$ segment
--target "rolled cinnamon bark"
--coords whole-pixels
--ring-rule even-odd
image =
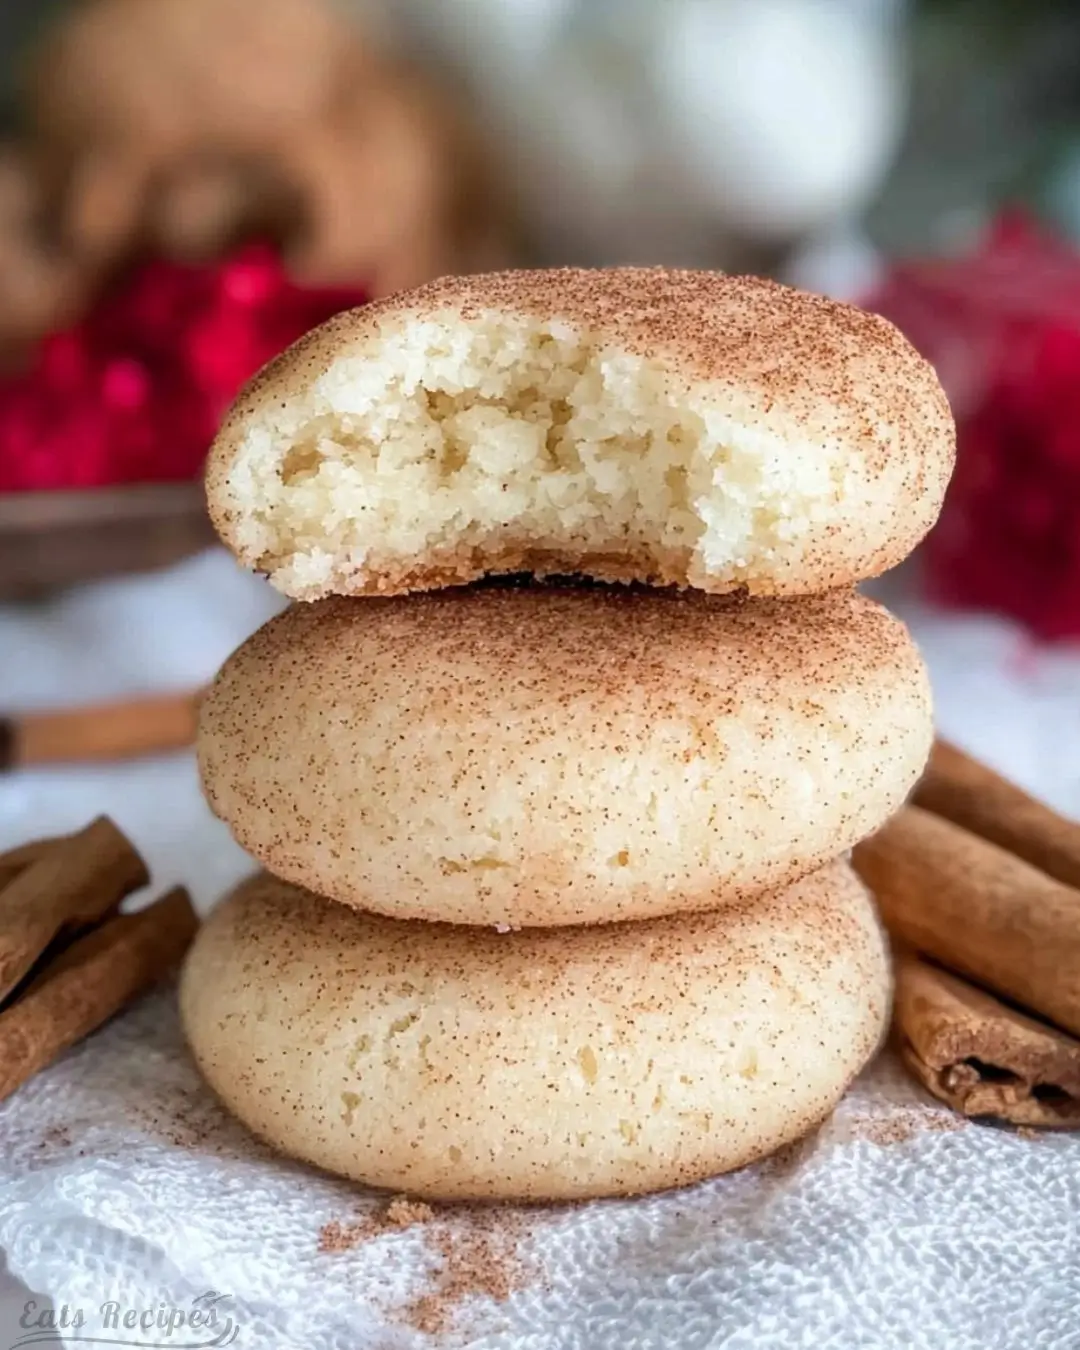
[[[74,943],[36,978],[22,995],[0,1014],[0,1101],[46,1065],[168,974],[177,964],[190,943],[198,922],[186,891],[177,887],[152,905],[133,914],[116,916]]]
[[[900,1055],[914,1076],[935,1096],[967,1116],[995,1117],[1015,1124],[1045,1128],[1077,1128],[1080,1124],[1080,1041],[1034,1020],[955,976],[924,961],[908,950],[895,951],[894,1035]]]
[[[883,829],[853,850],[855,867],[876,897],[887,929],[906,944],[1073,1033],[1080,1034],[1080,892],[1054,879],[996,845],[944,819],[912,805],[901,810]]]
[[[144,860],[114,824],[102,816],[82,830],[41,850],[36,860],[23,868],[0,891],[0,1002],[7,996],[59,932],[96,922],[116,908],[123,898],[149,880]]]
[[[15,768],[34,765],[123,759],[184,748],[194,741],[197,722],[198,695],[187,692],[73,709],[31,713],[0,721],[0,768]]]
[[[20,846],[0,854],[0,891],[28,866],[37,861],[59,842],[59,838],[44,838]]]
[[[913,795],[913,802],[1002,847],[1065,884],[1080,888],[1080,823],[1065,818],[989,768],[946,741],[937,740],[927,768]]]

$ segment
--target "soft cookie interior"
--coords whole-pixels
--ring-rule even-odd
[[[605,577],[702,584],[712,589],[774,590],[777,556],[790,563],[835,512],[843,492],[849,455],[839,441],[805,448],[725,408],[714,387],[697,385],[661,359],[622,351],[610,338],[560,321],[489,311],[399,317],[382,325],[378,341],[363,354],[341,354],[300,392],[275,404],[247,429],[227,474],[229,507],[237,549],[295,598],[422,585],[433,570],[452,580],[527,566],[536,571],[583,570]]]

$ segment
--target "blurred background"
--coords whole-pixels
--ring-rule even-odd
[[[203,808],[188,754],[112,759],[186,740],[192,692],[279,600],[213,547],[198,480],[213,428],[243,381],[291,339],[337,310],[444,273],[519,264],[654,262],[764,273],[887,312],[938,367],[960,423],[960,463],[941,522],[913,564],[878,589],[911,622],[932,666],[942,729],[1068,810],[1080,805],[1080,316],[1080,6],[1069,0],[407,0],[2,0],[0,10],[0,745],[8,745],[8,772],[0,777],[0,846],[111,810],[168,880],[182,875],[206,901],[245,864]],[[160,693],[180,700],[169,712],[130,703]],[[77,713],[61,726],[46,720],[61,707]]]

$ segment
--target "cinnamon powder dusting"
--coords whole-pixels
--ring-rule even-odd
[[[966,1128],[969,1123],[965,1118],[951,1111],[924,1109],[902,1109],[879,1115],[851,1115],[846,1122],[853,1138],[885,1146],[903,1143],[922,1133],[953,1132]]]
[[[60,1125],[52,1125],[45,1130],[37,1145],[37,1149],[68,1148],[72,1145],[71,1135],[65,1127]]]
[[[387,1233],[403,1230],[416,1224],[427,1223],[434,1219],[434,1212],[429,1205],[402,1197],[396,1197],[381,1211],[347,1223],[335,1220],[324,1225],[319,1232],[318,1251],[323,1252],[341,1252],[350,1250],[364,1242]]]
[[[399,1320],[422,1334],[439,1335],[451,1329],[461,1303],[478,1296],[502,1303],[525,1284],[531,1272],[518,1250],[524,1227],[520,1214],[492,1208],[458,1206],[437,1212],[428,1204],[397,1196],[380,1211],[350,1222],[330,1221],[319,1230],[318,1250],[327,1253],[348,1251],[369,1240],[423,1224],[425,1241],[439,1262],[428,1287],[395,1315]]]
[[[458,1306],[467,1299],[479,1296],[502,1302],[525,1284],[528,1271],[517,1251],[521,1220],[516,1216],[494,1211],[474,1211],[463,1214],[458,1223],[438,1223],[431,1237],[431,1244],[442,1259],[442,1266],[435,1278],[434,1288],[410,1302],[402,1312],[402,1319],[416,1331],[437,1336],[448,1330],[453,1323]]]

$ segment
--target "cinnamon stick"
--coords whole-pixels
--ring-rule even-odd
[[[59,932],[98,921],[116,908],[123,898],[149,880],[145,863],[133,846],[109,819],[101,816],[84,829],[46,847],[0,891],[0,1001],[7,996]]]
[[[1065,884],[1080,888],[1080,823],[1065,818],[989,768],[946,741],[936,741],[925,774],[913,793],[913,802],[1000,846]]]
[[[1065,885],[993,843],[917,806],[904,807],[882,830],[854,849],[854,866],[875,895],[886,927],[906,944],[1073,1033],[1080,1034],[1080,891]]]
[[[28,866],[37,861],[58,842],[58,838],[46,838],[25,844],[0,854],[0,891],[22,871]]]
[[[912,1073],[932,1094],[966,1116],[991,1116],[1019,1125],[1047,1128],[1075,1128],[1080,1126],[1080,1040],[1038,1022],[909,951],[895,951],[894,1034],[901,1057]]]
[[[123,759],[184,748],[194,741],[197,722],[198,694],[185,692],[65,710],[29,713],[0,720],[0,769],[70,762],[89,762]]]
[[[178,887],[150,906],[138,912],[114,917],[71,945],[34,980],[25,992],[0,1014],[0,1101],[65,1051],[174,969],[190,943],[198,923],[186,890]]]

